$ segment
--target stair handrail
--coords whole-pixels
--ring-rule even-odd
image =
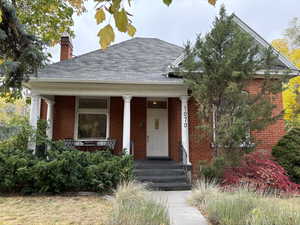
[[[182,143],[180,141],[180,157],[182,158],[180,158],[183,165],[188,165],[187,158],[188,158],[187,156],[187,152]]]
[[[187,154],[187,152],[182,143],[181,141],[179,146],[180,152],[180,158],[181,156],[180,160],[182,164],[185,176],[188,183],[191,183],[191,175],[190,173],[191,165],[188,164],[187,157],[188,159]]]

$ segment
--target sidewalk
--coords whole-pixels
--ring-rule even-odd
[[[159,201],[165,202],[169,208],[169,212],[171,220],[171,225],[208,225],[207,221],[206,220],[196,208],[190,206],[187,202],[188,197],[191,193],[191,191],[154,191],[153,193],[154,199],[156,199]]]

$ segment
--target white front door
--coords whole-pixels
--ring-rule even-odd
[[[147,157],[167,157],[169,156],[168,151],[168,112],[167,108],[148,108],[147,111]]]

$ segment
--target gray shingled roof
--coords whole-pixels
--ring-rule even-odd
[[[57,80],[61,79],[65,80],[67,79],[79,81],[82,80],[87,81],[110,82],[108,81],[116,82],[121,81],[130,83],[131,82],[172,82],[177,83],[183,81],[180,79],[166,77],[168,70],[168,66],[183,53],[183,48],[155,38],[134,38],[114,45],[105,50],[97,50],[74,58],[49,65],[42,69],[38,74],[38,78],[53,79]]]

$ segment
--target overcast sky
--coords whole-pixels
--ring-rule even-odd
[[[161,39],[168,42],[182,46],[189,40],[193,41],[198,33],[204,34],[210,30],[212,21],[218,13],[221,4],[225,4],[228,14],[233,12],[269,42],[274,39],[281,38],[284,31],[288,26],[293,17],[300,17],[300,4],[299,0],[219,0],[216,7],[209,5],[206,0],[173,0],[172,5],[168,7],[163,4],[161,0],[135,0],[129,11],[134,15],[133,19],[133,23],[137,30],[136,37],[153,37]],[[75,23],[74,28],[76,37],[73,41],[74,48],[73,53],[76,56],[95,50],[99,48],[97,33],[101,27],[96,25],[94,17],[95,11],[94,2],[90,0],[86,3],[88,12],[80,16],[74,16]],[[58,61],[60,48],[59,45],[50,50],[53,56],[52,61]],[[116,43],[129,39],[126,34],[116,33]]]

